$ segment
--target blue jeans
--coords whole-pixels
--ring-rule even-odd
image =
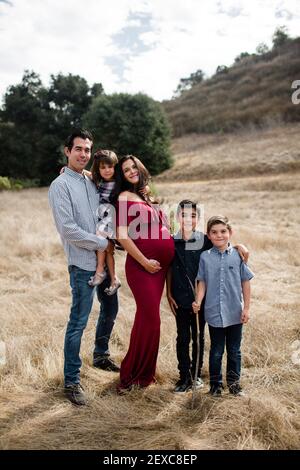
[[[68,268],[70,276],[70,283],[72,291],[72,303],[70,315],[65,336],[64,351],[64,356],[65,360],[64,367],[65,385],[72,384],[80,382],[80,369],[82,362],[79,355],[82,335],[87,323],[92,308],[94,295],[96,289],[88,285],[88,281],[95,273],[95,271],[87,271],[73,265]],[[97,289],[98,298],[101,304],[96,330],[96,335],[94,355],[109,355],[108,343],[118,310],[118,301],[117,294],[108,297],[103,290],[110,285],[109,276]]]
[[[209,361],[210,383],[211,386],[215,386],[222,385],[222,359],[226,342],[227,360],[227,366],[226,373],[227,385],[230,386],[236,383],[239,383],[241,370],[241,348],[240,350],[242,335],[242,324],[238,324],[223,328],[217,328],[209,325],[209,330],[211,343]]]

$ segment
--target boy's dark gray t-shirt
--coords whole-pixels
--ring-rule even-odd
[[[188,280],[186,275],[186,273],[194,286],[196,277],[198,272],[199,262],[200,256],[202,252],[211,248],[212,244],[206,235],[199,231],[195,231],[187,242],[182,237],[181,233],[179,232],[173,237],[175,246],[175,255],[171,267],[172,271],[171,290],[172,296],[180,308],[191,308],[192,303],[194,300],[194,293]]]

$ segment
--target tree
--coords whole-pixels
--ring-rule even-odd
[[[104,93],[104,89],[101,83],[95,83],[91,88],[91,96],[94,98]]]
[[[106,96],[101,83],[95,83],[91,88],[83,78],[69,74],[65,76],[60,73],[56,76],[52,75],[50,86],[45,88],[36,72],[25,70],[21,83],[9,87],[4,97],[3,107],[0,111],[0,129],[1,175],[21,179],[38,180],[40,185],[47,185],[58,175],[62,159],[61,145],[73,127],[86,126],[93,131],[96,138],[94,145],[114,149],[120,154],[132,153],[140,157],[153,174],[157,174],[170,166],[170,131],[166,117],[159,103],[144,95],[129,95],[125,94]]]
[[[235,58],[234,63],[240,63],[244,59],[251,56],[250,55],[248,52],[243,52],[241,53]]]
[[[191,88],[197,84],[202,82],[204,79],[205,73],[200,69],[199,68],[196,72],[192,73],[191,74],[188,78],[181,78],[179,84],[174,92],[175,96],[179,96],[185,91]]]
[[[42,92],[42,84],[40,78],[35,72],[26,70],[24,73],[21,84],[13,85],[9,87],[4,97],[4,107],[2,113],[2,120],[5,121],[12,122],[17,125],[22,125],[26,122],[28,126],[34,127],[39,121],[41,108],[40,103],[40,96]]]
[[[275,48],[280,46],[290,40],[290,38],[288,34],[288,31],[286,26],[280,26],[276,28],[272,38],[273,47]]]
[[[43,184],[47,182],[49,178],[48,169],[52,167],[52,173],[57,170],[53,164],[55,159],[53,146],[49,146],[48,134],[54,131],[54,125],[53,114],[49,106],[47,98],[47,91],[43,86],[39,76],[35,72],[26,70],[24,73],[21,83],[9,87],[4,97],[4,104],[1,113],[0,136],[0,148],[5,150],[5,155],[2,159],[1,172],[5,175],[17,178],[33,179],[38,180]]]
[[[87,111],[92,101],[103,93],[102,83],[96,83],[90,88],[85,79],[69,74],[65,76],[61,74],[51,76],[50,88],[44,88],[39,76],[33,71],[25,70],[21,83],[9,87],[4,97],[3,108],[0,112],[0,152],[6,151],[2,159],[1,174],[21,179],[31,179],[38,180],[41,185],[47,185],[56,177],[61,166],[61,159],[62,155],[60,146],[73,127],[82,126],[82,117]]]
[[[269,50],[269,49],[266,43],[262,42],[261,43],[260,42],[256,48],[256,53],[260,55],[266,54]]]
[[[128,95],[130,94],[115,94],[111,95],[101,95],[94,99],[88,111],[84,117],[83,122],[84,126],[93,132],[95,140],[94,145],[94,149],[100,147],[114,150],[119,155],[132,154],[140,158],[153,175],[157,174],[170,167],[171,161],[169,146],[170,146],[170,129],[165,115],[160,104],[144,94]]]
[[[87,111],[92,100],[89,86],[86,80],[77,75],[68,74],[67,76],[60,73],[57,76],[51,75],[51,79],[48,97],[50,105],[55,112],[56,120],[60,129],[68,127],[81,127],[83,114]],[[99,84],[94,84],[92,90],[95,95],[99,94]]]
[[[216,71],[216,75],[220,74],[224,74],[228,72],[228,67],[224,65],[219,65],[218,67],[217,65]]]

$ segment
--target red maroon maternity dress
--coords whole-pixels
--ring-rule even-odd
[[[127,253],[125,268],[127,281],[136,302],[136,313],[133,327],[131,333],[129,349],[121,364],[120,377],[120,388],[127,388],[134,384],[144,387],[154,382],[160,335],[160,306],[167,270],[174,255],[174,243],[171,237],[163,216],[157,205],[150,205],[145,202],[123,201],[119,203],[119,225],[129,225],[129,235],[139,249],[147,258],[159,261],[162,269],[154,275],[148,272]],[[123,220],[127,217],[127,222]]]

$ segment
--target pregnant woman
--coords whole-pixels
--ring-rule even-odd
[[[118,240],[127,252],[125,268],[127,281],[136,302],[136,313],[130,339],[129,349],[121,364],[119,390],[128,389],[135,385],[145,387],[154,382],[160,335],[160,304],[167,271],[174,255],[174,242],[170,235],[165,218],[158,205],[152,202],[147,185],[150,177],[148,172],[140,160],[131,154],[122,158],[119,163],[116,189],[118,197],[117,224],[118,228],[117,235]]]

